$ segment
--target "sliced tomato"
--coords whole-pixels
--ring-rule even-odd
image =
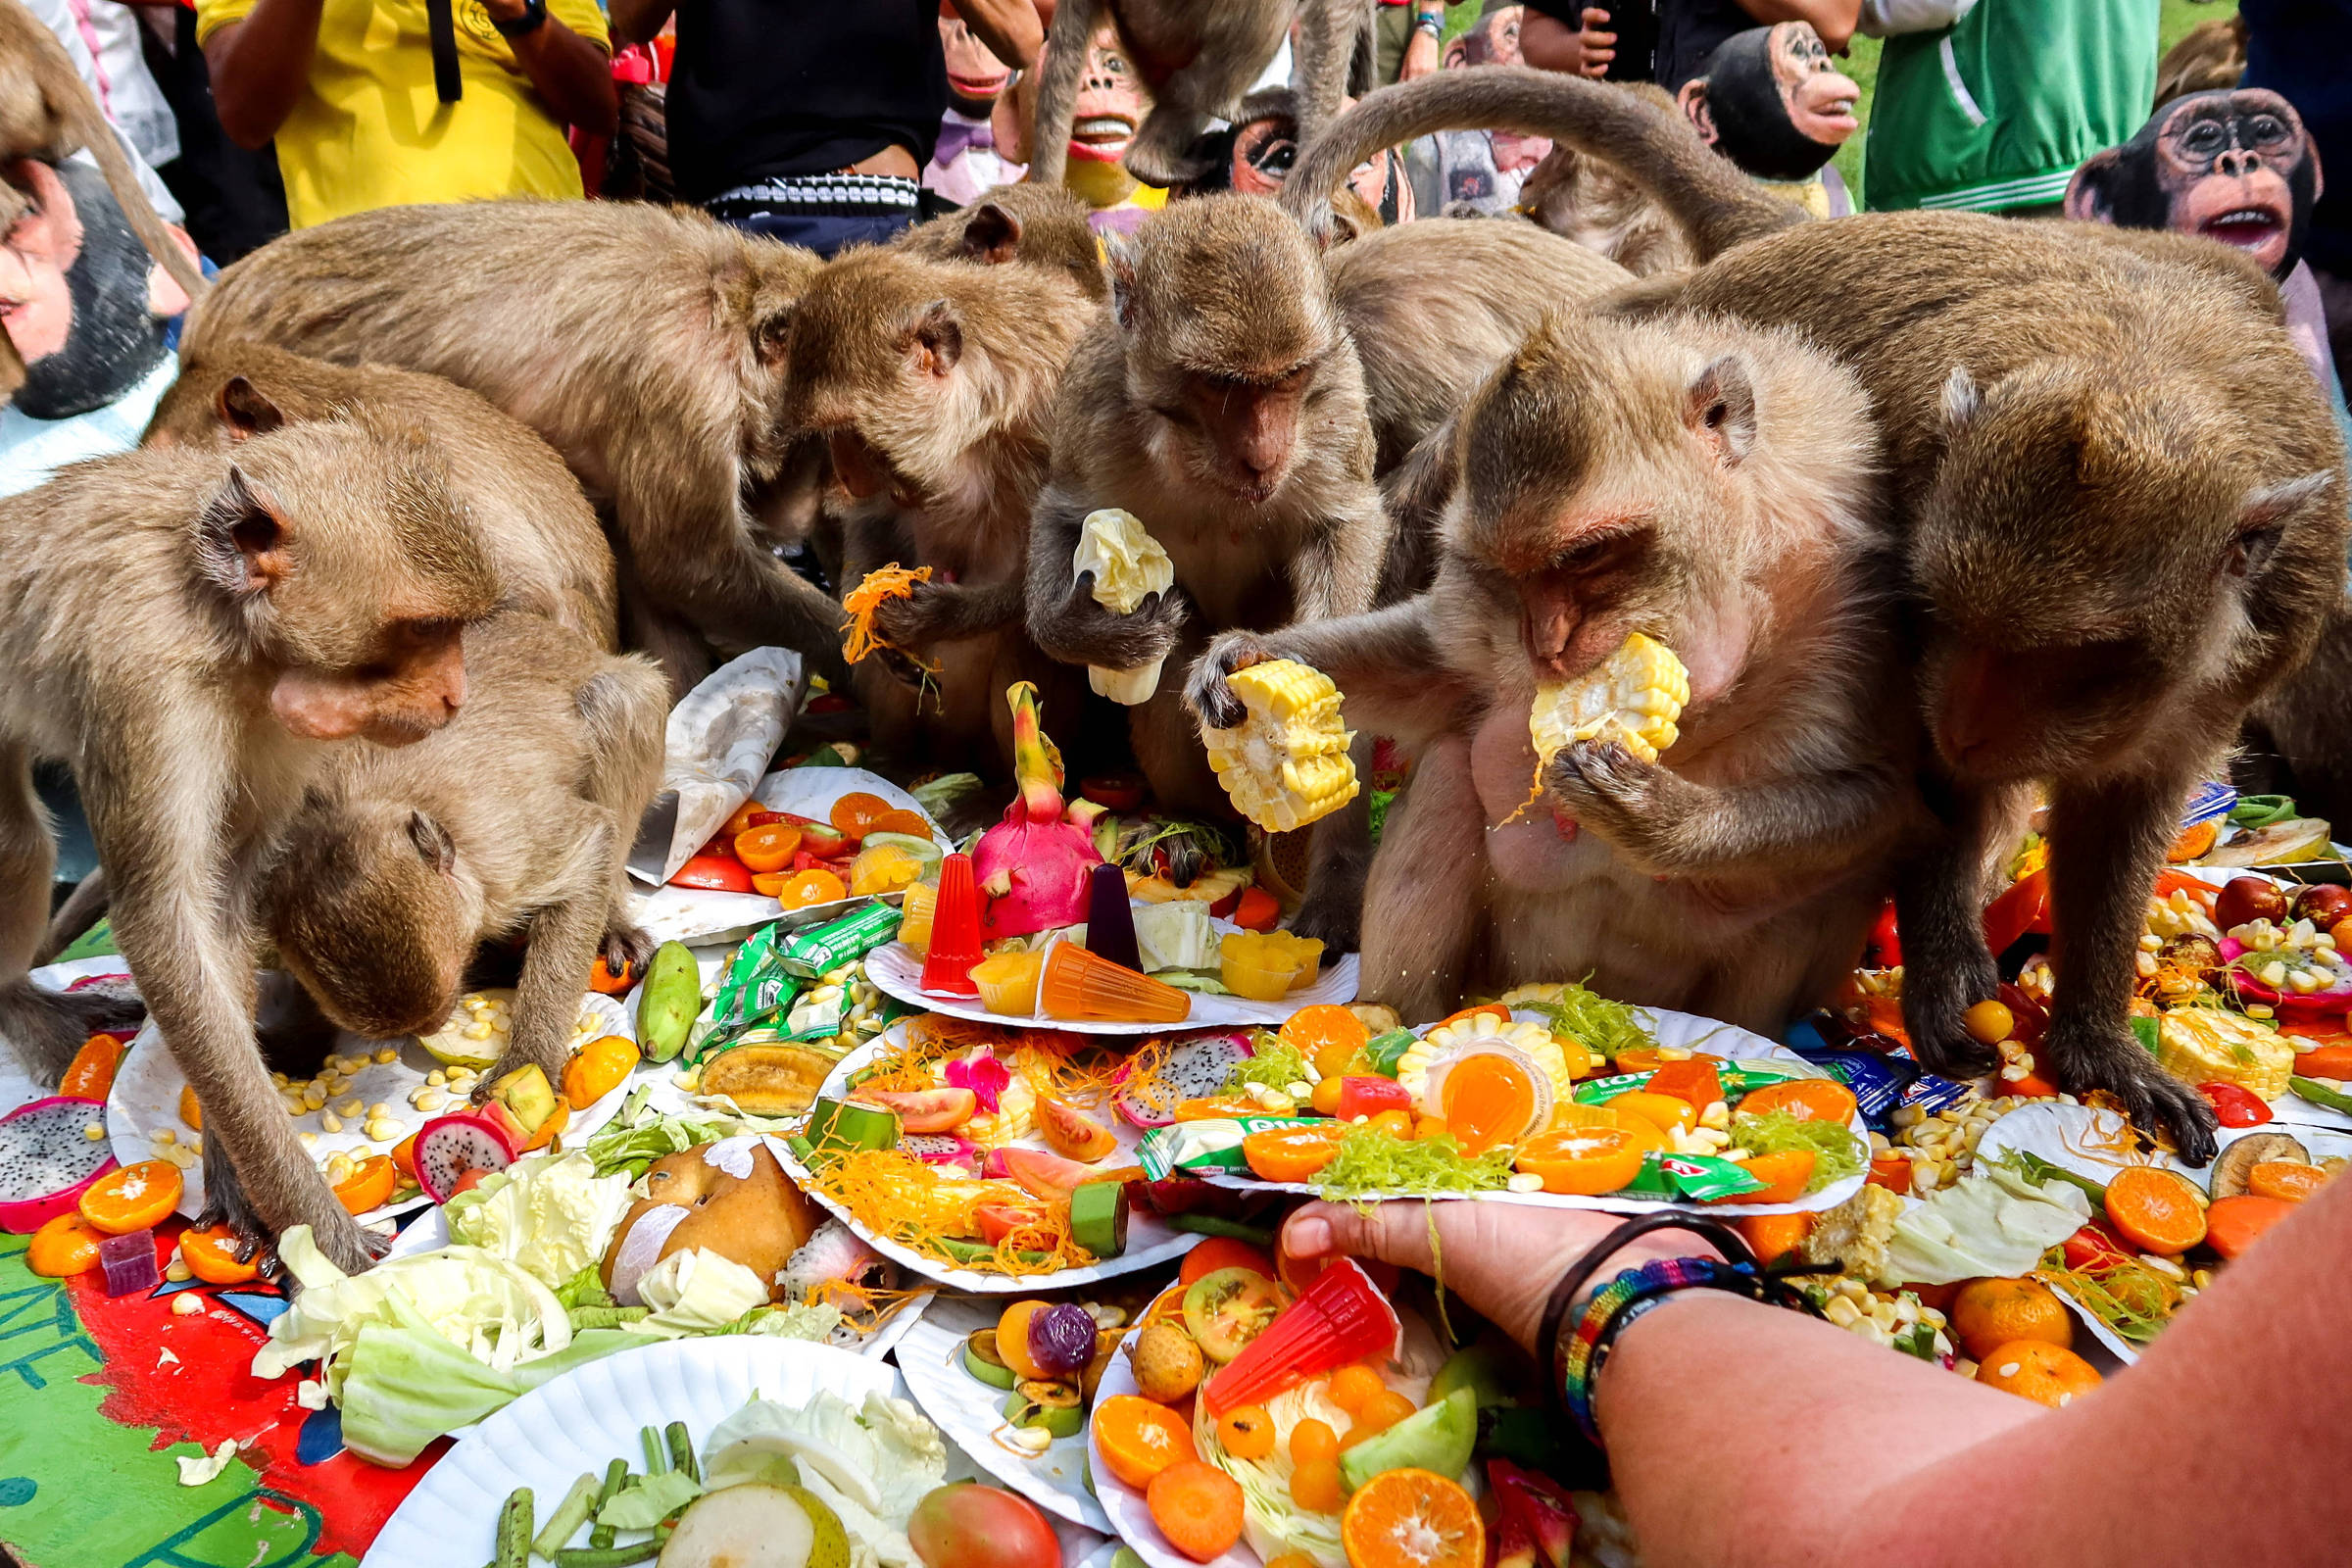
[[[670,880],[671,885],[710,890],[748,893],[755,892],[751,871],[738,860],[730,857],[723,858],[713,856],[698,855],[687,861]]]

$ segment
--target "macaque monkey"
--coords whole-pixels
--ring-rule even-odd
[[[1034,512],[1028,562],[1027,620],[1037,646],[1065,662],[1124,670],[1171,660],[1156,695],[1130,711],[1135,754],[1163,808],[1177,812],[1230,812],[1183,706],[1177,673],[1212,633],[1234,628],[1266,629],[1372,609],[1391,531],[1372,475],[1375,451],[1361,371],[1314,246],[1277,207],[1258,198],[1226,194],[1178,202],[1147,220],[1133,239],[1109,241],[1113,303],[1080,341],[1063,380],[1053,432],[1051,474]],[[1120,615],[1095,602],[1090,574],[1073,579],[1071,564],[1086,514],[1103,507],[1130,511],[1171,556],[1176,587]],[[1368,795],[1315,825],[1308,896],[1297,928],[1352,952],[1369,836]],[[1359,736],[1358,771],[1369,767],[1369,731]]]
[[[1106,19],[1152,95],[1153,107],[1121,159],[1128,171],[1146,184],[1164,187],[1198,180],[1205,169],[1192,147],[1211,119],[1230,118],[1280,49],[1295,15],[1299,24],[1294,59],[1301,134],[1310,134],[1337,114],[1345,96],[1352,53],[1368,20],[1369,0],[1065,0],[1054,9],[1044,55],[1030,138],[1028,180],[1052,186],[1063,183],[1076,96],[1091,38]]]
[[[1073,672],[1041,656],[1026,633],[1024,596],[1031,508],[1048,475],[1054,407],[1072,349],[1102,310],[1059,267],[931,262],[892,248],[845,253],[816,275],[796,309],[786,351],[794,370],[783,407],[786,419],[826,439],[835,479],[851,499],[843,514],[844,591],[886,563],[932,567],[933,577],[878,610],[874,629],[902,658],[871,658],[853,670],[853,679],[876,722],[876,741],[904,758],[922,752],[928,764],[1011,772],[1010,717],[1001,693],[1018,679],[1067,689],[1067,712],[1080,699]]]
[[[908,228],[890,247],[932,261],[964,261],[996,266],[1010,262],[1062,270],[1090,300],[1105,301],[1109,285],[1085,201],[1064,186],[1023,182],[991,188],[971,204]]]
[[[1906,1029],[1923,1064],[1953,1077],[1988,1069],[1994,1058],[1961,1027],[1964,1008],[1992,995],[1998,972],[1980,926],[1988,866],[2011,846],[2024,794],[2037,782],[2049,790],[2058,981],[2043,1055],[2064,1089],[2111,1091],[2142,1127],[2166,1126],[2186,1161],[2201,1165],[2215,1151],[2212,1110],[2192,1087],[2160,1070],[2125,1026],[2145,905],[2189,787],[2219,765],[2249,710],[2304,662],[2342,592],[2347,522],[2343,445],[2319,389],[2244,253],[2190,237],[1924,212],[1874,214],[1811,225],[1733,173],[1681,122],[1629,96],[1556,74],[1494,70],[1469,95],[1481,122],[1508,122],[1613,160],[1683,220],[1703,264],[1693,272],[1638,283],[1615,306],[1631,316],[1681,309],[1800,330],[1861,378],[1888,445],[1894,539],[1918,613],[1912,668],[1933,752],[1924,785],[1938,822],[1898,875]],[[1452,110],[1412,83],[1370,95],[1303,155],[1285,198],[1306,204],[1346,173],[1359,145],[1453,123]]]
[[[204,298],[208,285],[189,257],[172,239],[141,185],[122,144],[61,43],[20,0],[0,0],[0,240],[28,209],[30,198],[14,183],[12,165],[26,158],[54,164],[87,148],[133,233],[194,302]],[[0,327],[0,403],[24,383],[26,366],[4,327]]]
[[[323,1253],[348,1270],[364,1269],[378,1247],[335,1200],[291,1128],[255,1046],[256,885],[270,844],[342,742],[410,745],[441,727],[466,700],[461,629],[493,611],[501,591],[440,456],[411,425],[361,413],[258,434],[233,450],[143,450],[73,466],[37,489],[0,502],[0,522],[15,546],[0,573],[0,1028],[35,1078],[52,1083],[88,1031],[86,1004],[36,990],[24,969],[47,913],[54,850],[29,778],[33,760],[70,762],[113,897],[114,934],[147,1007],[203,1109],[208,1148],[218,1148],[261,1226],[311,1225]]]
[[[630,918],[625,860],[644,810],[660,787],[668,688],[657,666],[640,656],[613,657],[577,632],[534,613],[507,611],[464,633],[470,701],[447,727],[412,748],[350,750],[303,797],[261,896],[278,957],[335,1025],[373,1040],[432,1031],[449,1017],[479,945],[521,941],[525,946],[510,1046],[481,1083],[530,1063],[559,1083],[592,961],[601,953],[614,972],[651,951]]]
[[[655,652],[680,691],[708,672],[713,649],[781,644],[838,671],[839,606],[777,560],[770,544],[798,541],[815,522],[817,452],[775,418],[786,373],[782,348],[793,302],[820,264],[811,253],[739,233],[694,212],[630,204],[512,200],[381,209],[289,234],[230,267],[192,321],[182,357],[201,357],[227,340],[257,340],[344,365],[380,364],[443,376],[486,398],[553,445],[610,517],[619,567],[626,643]]]
[[[160,402],[142,438],[142,445],[237,444],[287,423],[336,417],[350,410],[368,407],[417,425],[446,459],[454,488],[469,502],[471,521],[506,593],[501,607],[550,617],[609,653],[617,649],[616,598],[612,555],[591,508],[561,459],[530,430],[469,391],[434,376],[370,365],[344,367],[257,343],[215,340],[209,349],[184,356],[178,377]]]
[[[1773,1035],[1849,973],[1878,906],[1909,799],[1898,751],[1909,728],[1884,716],[1901,691],[1879,603],[1885,571],[1877,445],[1856,380],[1789,334],[1689,318],[1627,326],[1561,311],[1546,318],[1429,449],[1446,496],[1436,582],[1426,594],[1367,614],[1221,637],[1193,670],[1189,700],[1206,727],[1240,720],[1225,675],[1264,658],[1297,658],[1335,679],[1350,728],[1392,736],[1417,753],[1408,791],[1390,818],[1366,891],[1362,994],[1419,1023],[1452,1012],[1467,993],[1590,973],[1604,995],[1720,1018]],[[1654,763],[1608,740],[1570,743],[1538,777],[1529,714],[1539,687],[1587,676],[1637,630],[1663,642],[1687,662],[1691,689],[1678,741]]]

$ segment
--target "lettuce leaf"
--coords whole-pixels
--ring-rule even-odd
[[[2017,1277],[2034,1268],[2044,1251],[2073,1235],[2089,1217],[2089,1200],[2080,1189],[2058,1182],[2036,1185],[2004,1166],[1991,1165],[1906,1210],[1895,1222],[1884,1275],[1904,1283],[1941,1285],[1975,1277]]]
[[[685,1473],[675,1469],[640,1478],[639,1484],[613,1497],[595,1516],[597,1524],[622,1530],[651,1530],[662,1520],[701,1494],[705,1489]]]
[[[469,1192],[453,1199],[444,1209],[453,1243],[479,1248],[517,1265],[552,1290],[568,1284],[586,1267],[599,1263],[631,1200],[627,1175],[598,1176],[595,1161],[584,1152],[558,1156],[535,1155],[488,1177]]]
[[[767,1303],[767,1284],[749,1268],[710,1250],[695,1248],[672,1253],[640,1279],[638,1291],[645,1304],[654,1309],[648,1316],[623,1325],[626,1333],[665,1339],[726,1332],[748,1313]]]
[[[702,1464],[707,1488],[712,1491],[764,1478],[781,1462],[792,1463],[803,1485],[836,1511],[853,1544],[853,1568],[912,1568],[915,1559],[904,1532],[917,1502],[945,1480],[946,1446],[938,1431],[909,1401],[870,1395],[859,1408],[830,1392],[819,1392],[803,1408],[756,1397],[713,1429],[704,1446]]]

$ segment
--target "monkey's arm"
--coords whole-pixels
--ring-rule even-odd
[[[909,598],[886,601],[877,611],[877,627],[888,641],[903,647],[918,648],[930,643],[972,638],[1021,623],[1025,610],[1025,581],[1018,575],[999,583],[971,585],[931,581],[913,584]]]
[[[1073,0],[1055,8],[1045,47],[1029,139],[1029,182],[1056,187],[1063,182],[1076,96],[1094,31],[1100,21],[1101,0]]]
[[[1372,609],[1390,549],[1391,527],[1378,491],[1368,483],[1344,503],[1344,510],[1294,552],[1289,567],[1296,622],[1303,622],[1358,614]]]
[[[612,973],[644,960],[652,943],[631,916],[633,893],[625,864],[645,811],[660,789],[663,762],[665,717],[669,705],[668,683],[659,665],[637,655],[612,660],[580,689],[575,702],[590,736],[589,768],[581,789],[590,801],[611,814],[614,830],[606,867],[608,912],[601,941],[601,953]]]
[[[1033,514],[1024,607],[1031,638],[1050,657],[1067,663],[1130,670],[1167,658],[1174,650],[1188,611],[1184,595],[1176,589],[1148,597],[1135,612],[1122,615],[1095,602],[1092,573],[1073,577],[1070,567],[1090,505],[1058,472],[1040,495]]]
[[[1544,789],[1568,813],[1602,836],[1641,872],[1678,878],[1800,880],[1816,884],[1883,852],[1905,825],[1899,778],[1890,764],[1862,761],[1832,771],[1787,774],[1727,787],[1695,783],[1662,764],[1643,762],[1614,742],[1579,742],[1561,748],[1544,772]]]
[[[1442,663],[1434,635],[1432,602],[1424,596],[1364,614],[1295,624],[1270,633],[1233,632],[1217,638],[1191,670],[1185,698],[1206,727],[1233,728],[1247,715],[1225,680],[1231,672],[1267,659],[1294,659],[1322,671],[1342,691],[1346,721],[1361,733],[1386,735],[1413,745],[1462,725],[1465,715],[1482,707],[1482,695]]]
[[[542,894],[546,902],[531,915],[508,1050],[481,1078],[476,1093],[477,1103],[504,1074],[530,1063],[540,1066],[552,1083],[560,1079],[591,966],[608,928],[612,907],[612,866],[627,854],[612,812],[581,803],[572,821],[549,824],[552,839],[571,846],[565,860]]]

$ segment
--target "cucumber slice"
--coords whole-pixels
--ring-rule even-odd
[[[972,1376],[986,1385],[1008,1393],[1013,1391],[1017,1381],[1016,1374],[1003,1360],[997,1349],[995,1328],[977,1330],[965,1340],[962,1349],[963,1368]]]
[[[1129,1206],[1123,1182],[1090,1182],[1077,1187],[1070,1197],[1071,1236],[1080,1246],[1099,1258],[1118,1257],[1125,1250],[1129,1218]]]
[[[1015,1427],[1041,1428],[1056,1439],[1075,1437],[1084,1428],[1085,1412],[1075,1400],[1067,1404],[1046,1404],[1029,1398],[1018,1391],[1008,1396],[1004,1407],[1004,1418]]]

